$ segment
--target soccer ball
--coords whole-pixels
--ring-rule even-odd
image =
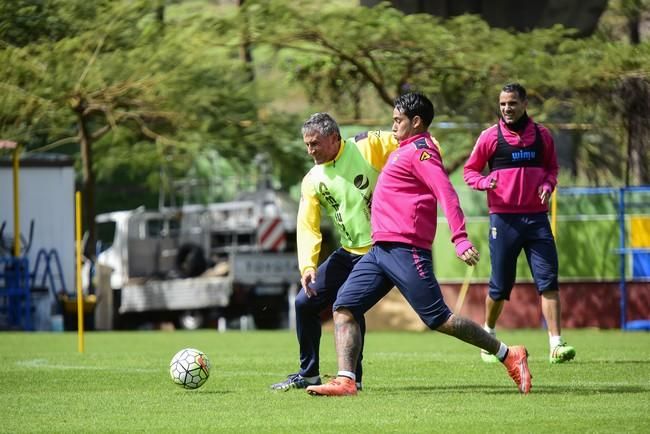
[[[178,385],[187,389],[196,389],[202,386],[207,380],[209,376],[210,363],[205,353],[199,350],[192,348],[185,348],[175,354],[170,363],[170,375],[173,382]]]

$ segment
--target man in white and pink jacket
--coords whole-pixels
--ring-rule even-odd
[[[464,168],[464,181],[474,189],[486,191],[490,217],[489,241],[491,264],[491,277],[485,303],[485,330],[496,336],[495,326],[505,303],[509,298],[515,282],[517,259],[523,248],[526,255],[534,281],[541,298],[541,304],[548,331],[550,349],[549,362],[562,363],[575,358],[575,349],[565,343],[561,337],[557,250],[548,218],[548,201],[557,183],[558,165],[553,138],[546,128],[534,122],[526,113],[527,97],[525,88],[516,82],[503,87],[499,97],[501,120],[482,132]],[[497,361],[492,355],[482,350],[481,357],[486,362]],[[487,165],[489,169],[487,175],[481,174]]]

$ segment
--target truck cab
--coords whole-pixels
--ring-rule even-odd
[[[177,327],[190,328],[208,326],[220,319],[231,320],[251,315],[257,328],[274,328],[287,326],[290,290],[295,290],[300,278],[297,263],[295,239],[297,204],[283,193],[268,189],[240,195],[233,201],[162,208],[154,211],[142,208],[101,214],[96,217],[99,239],[107,241],[108,246],[99,250],[97,263],[111,268],[110,285],[114,292],[115,322],[117,328],[132,328],[141,323],[173,322]]]

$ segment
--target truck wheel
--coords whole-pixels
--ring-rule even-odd
[[[256,328],[261,329],[273,329],[286,328],[288,315],[287,312],[287,300],[286,295],[276,296],[258,296],[254,298],[252,306],[252,313],[255,323]]]
[[[176,257],[175,264],[182,277],[196,277],[203,273],[207,268],[207,263],[203,249],[201,246],[192,243],[188,243],[180,246]]]
[[[179,325],[182,329],[189,330],[194,330],[198,329],[203,326],[205,320],[204,316],[201,312],[195,311],[185,311],[179,316],[178,321]]]

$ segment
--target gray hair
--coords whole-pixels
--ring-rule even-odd
[[[337,122],[327,113],[318,112],[311,115],[304,123],[301,131],[303,135],[313,132],[316,132],[323,136],[329,136],[333,134],[340,136],[340,131]]]

